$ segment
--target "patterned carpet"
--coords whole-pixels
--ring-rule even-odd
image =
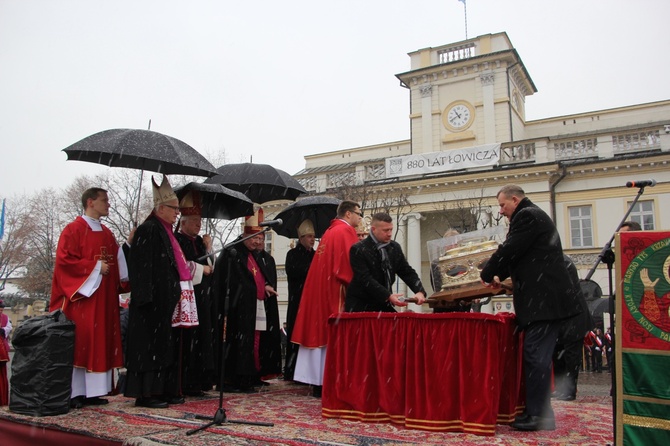
[[[14,414],[4,407],[0,411],[0,419],[61,430],[137,446],[178,445],[207,446],[224,444],[229,445],[431,445],[458,444],[462,446],[487,444],[492,445],[585,445],[602,446],[613,442],[611,398],[599,396],[583,396],[572,402],[555,401],[553,405],[557,421],[557,430],[528,433],[516,431],[505,425],[498,425],[495,437],[483,437],[469,434],[428,432],[401,428],[389,423],[368,423],[322,418],[320,400],[309,396],[309,387],[273,380],[271,385],[254,394],[224,394],[224,407],[228,421],[188,436],[188,431],[204,425],[208,420],[195,419],[196,415],[212,416],[216,413],[219,403],[218,393],[212,391],[200,398],[188,398],[185,404],[172,406],[168,409],[147,409],[134,407],[134,401],[120,396],[110,397],[110,405],[71,411],[67,414],[53,417],[31,417]],[[272,427],[233,423],[232,420],[273,423]]]

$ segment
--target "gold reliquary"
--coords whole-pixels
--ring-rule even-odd
[[[437,291],[428,299],[429,307],[449,307],[462,300],[471,300],[504,293],[511,288],[510,283],[505,283],[502,288],[497,289],[486,287],[481,283],[480,276],[481,271],[498,247],[498,241],[485,237],[471,237],[463,239],[452,245],[444,246],[444,254],[438,257],[433,263],[434,286]]]

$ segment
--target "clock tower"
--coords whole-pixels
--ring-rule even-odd
[[[525,98],[537,91],[517,52],[513,47],[506,33],[486,35],[436,48],[427,48],[410,53],[411,70],[397,75],[402,85],[410,90],[410,114],[413,154],[435,152],[524,139]]]

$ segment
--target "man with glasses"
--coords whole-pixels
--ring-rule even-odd
[[[264,215],[263,209],[258,208],[253,215],[245,217],[243,235],[236,240],[242,242],[223,250],[217,260],[215,286],[225,323],[226,348],[225,379],[224,391],[240,393],[250,393],[254,391],[254,387],[270,385],[261,378],[281,375],[281,340],[279,319],[276,264],[274,258],[264,250],[265,240],[262,224]],[[226,299],[228,303],[228,312],[224,315]],[[219,320],[223,323],[223,317]]]
[[[173,232],[173,227],[180,213],[179,202],[166,177],[159,186],[152,180],[154,203],[153,211],[135,232],[130,250],[130,267],[131,297],[129,307],[126,362],[127,374],[125,396],[136,398],[136,406],[152,408],[166,408],[170,404],[180,404],[185,401],[181,396],[179,369],[180,365],[173,327],[181,327],[187,329],[198,325],[198,316],[195,303],[193,280],[198,270],[202,271],[203,265],[187,261]]]
[[[313,385],[313,396],[320,398],[328,339],[328,317],[332,314],[344,311],[344,300],[347,287],[351,281],[353,274],[349,260],[349,250],[358,240],[355,229],[363,217],[359,203],[345,200],[338,205],[337,215],[321,239],[307,274],[295,323],[290,342],[300,345],[293,380]]]

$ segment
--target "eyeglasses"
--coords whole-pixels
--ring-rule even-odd
[[[361,212],[353,211],[350,212],[357,214],[359,217],[363,218],[364,216],[365,215]]]
[[[180,212],[180,208],[179,206],[175,206],[166,204],[163,204],[161,205],[172,209],[177,212]]]

